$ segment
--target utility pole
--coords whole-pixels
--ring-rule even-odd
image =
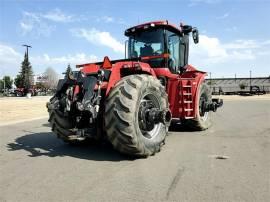
[[[210,89],[212,93],[212,77],[211,72],[209,72],[210,76]]]
[[[250,92],[251,90],[251,83],[252,75],[252,71],[250,69]]]
[[[29,45],[24,45],[26,44],[22,45],[22,46],[26,47],[26,51],[27,61],[28,59],[28,48],[33,48]]]

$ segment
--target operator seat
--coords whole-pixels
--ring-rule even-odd
[[[147,44],[145,44],[143,48],[142,46],[140,49],[140,55],[141,57],[146,56],[152,56],[154,52],[153,47],[152,49],[151,45]]]
[[[131,58],[137,58],[138,56],[137,50],[136,52],[135,49],[131,55]]]
[[[171,72],[176,73],[177,71],[176,64],[175,60],[176,61],[173,55],[172,56],[170,50],[168,50],[169,55],[168,62],[168,66]]]

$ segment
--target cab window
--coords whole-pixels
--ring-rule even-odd
[[[133,58],[149,56],[153,56],[163,54],[165,49],[164,46],[164,29],[160,28],[153,28],[148,30],[144,30],[141,32],[137,32],[130,36],[129,39],[129,49],[128,54],[129,52],[129,58]],[[165,66],[165,62],[164,58],[159,58],[155,59],[152,59],[147,62],[154,68],[157,67],[163,67]]]
[[[169,69],[174,73],[176,73],[178,72],[181,65],[180,62],[179,57],[180,59],[180,37],[174,33],[169,31],[167,32],[168,40],[168,51],[169,55],[168,64]]]

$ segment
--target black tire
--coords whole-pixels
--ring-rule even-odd
[[[112,144],[114,148],[122,153],[139,157],[146,157],[160,151],[161,146],[164,144],[169,127],[161,123],[155,125],[154,129],[148,132],[141,130],[139,122],[139,108],[146,99],[150,98],[157,104],[160,109],[168,109],[168,99],[164,88],[161,84],[160,81],[149,75],[133,75],[122,78],[111,91],[106,101],[105,114],[105,129],[109,140]]]
[[[22,97],[23,95],[23,93],[19,91],[16,91],[16,97]]]
[[[73,132],[74,125],[70,119],[69,117],[65,116],[63,112],[61,110],[57,109],[52,109],[48,108],[49,115],[49,119],[48,121],[50,122],[52,129],[52,131],[56,134],[58,138],[62,139],[65,143],[75,144],[79,142],[76,140],[70,140],[69,136],[74,135],[74,130]],[[59,101],[56,97],[52,97],[54,98],[51,98],[50,103],[52,104]]]
[[[210,88],[204,83],[203,82],[199,88],[198,96],[197,97],[197,103],[200,103],[197,105],[196,112],[196,118],[194,119],[189,119],[184,121],[184,126],[185,126],[192,130],[197,131],[202,131],[208,129],[212,124],[212,113],[211,111],[207,112],[202,112],[201,108],[203,104],[200,101],[200,99],[205,99],[205,102],[209,103],[210,102],[211,102],[212,97]]]

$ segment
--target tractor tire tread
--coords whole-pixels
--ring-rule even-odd
[[[115,149],[122,153],[138,157],[146,157],[152,155],[160,151],[160,147],[164,145],[159,142],[150,147],[145,145],[142,141],[142,138],[136,135],[138,130],[134,124],[135,122],[134,113],[136,109],[137,101],[139,92],[142,87],[147,83],[150,88],[150,90],[154,91],[161,96],[162,95],[166,95],[165,97],[159,99],[164,99],[164,103],[168,104],[167,97],[165,90],[162,86],[159,81],[152,76],[148,75],[131,75],[125,77],[118,82],[111,91],[106,100],[105,105],[105,130],[107,134],[108,139],[112,144]],[[162,143],[164,140],[166,135],[164,135],[164,139],[162,139]]]

